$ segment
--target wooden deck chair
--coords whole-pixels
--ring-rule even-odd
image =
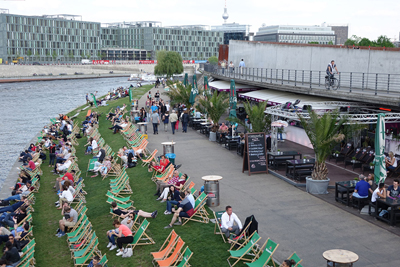
[[[108,191],[106,195],[109,199],[112,199],[111,203],[113,201],[115,201],[117,203],[126,204],[130,203],[133,204],[134,202],[134,201],[130,199],[130,196],[126,197],[120,197],[116,195],[115,195],[110,191]],[[108,201],[107,203],[109,203]]]
[[[90,252],[91,248],[99,246],[98,245],[98,239],[94,231],[89,241],[82,249],[74,251],[71,252],[71,256],[73,259],[78,258],[84,257],[86,255]]]
[[[175,169],[173,165],[171,164],[161,173],[159,171],[153,168],[154,171],[153,172],[152,180],[155,182],[160,181],[164,181],[168,178],[172,176]],[[157,173],[160,173],[160,174],[157,175]]]
[[[124,194],[132,194],[133,192],[130,186],[129,182],[129,178],[127,175],[122,181],[115,186],[111,186],[110,191],[114,193],[115,194],[119,194],[117,195]]]
[[[214,216],[215,220],[214,234],[220,234],[222,237],[225,244],[226,242],[226,237],[224,233],[222,232],[221,227],[221,218],[222,214],[226,211],[216,211],[218,212],[213,211]],[[217,230],[218,227],[218,232]]]
[[[91,226],[90,222],[87,216],[85,214],[84,216],[81,223],[78,228],[73,231],[66,233],[67,239],[67,243],[75,243],[72,241],[76,241],[76,238],[78,236],[88,228]],[[75,239],[73,239],[74,237]]]
[[[84,248],[90,244],[91,241],[92,243],[92,237],[95,232],[94,231],[92,227],[90,227],[83,233],[86,233],[82,236],[80,236],[79,240],[78,240],[74,243],[69,243],[68,245],[71,252],[79,251],[80,250]]]
[[[89,236],[90,236],[91,228],[91,224],[89,220],[84,220],[81,224],[81,225],[78,229],[78,231],[74,231],[74,235],[76,236],[71,237],[67,236],[67,242],[70,246],[73,244],[81,243],[83,239],[84,239]]]
[[[93,246],[90,250],[85,256],[78,258],[74,258],[74,265],[77,266],[86,266],[88,261],[96,254],[100,256],[101,254],[97,247],[98,246]],[[98,239],[96,239],[97,241],[98,244]]]
[[[30,212],[26,214],[28,215],[16,225],[21,226],[26,222],[24,221],[28,221],[30,224],[32,221],[32,213]]]
[[[172,230],[160,248],[161,249],[157,252],[151,252],[151,254],[153,257],[153,261],[165,259],[170,253],[172,250],[177,240],[178,236],[174,230]]]
[[[141,245],[146,245],[155,244],[154,240],[147,235],[146,233],[149,223],[147,220],[148,219],[144,219],[140,226],[133,237],[133,242],[127,245],[127,247],[131,247],[132,249],[133,250],[136,246]]]
[[[272,265],[268,263],[272,261],[273,266],[275,267],[275,263],[272,257],[279,245],[280,244],[277,244],[269,238],[267,240],[262,247],[262,249],[257,252],[251,263],[246,263],[248,266],[253,267],[262,267],[268,265]],[[262,250],[262,253],[260,257],[259,254],[261,253]]]
[[[87,211],[87,207],[85,206],[83,206],[82,210],[79,214],[78,212],[78,219],[76,223],[70,230],[70,232],[75,231],[79,226],[83,220],[85,215]]]
[[[180,236],[178,239],[172,253],[167,258],[160,260],[156,260],[155,262],[156,266],[164,267],[168,267],[173,265],[176,262],[180,255],[181,251],[184,246],[185,243]]]
[[[108,170],[106,175],[104,175],[102,180],[104,180],[106,177],[111,176],[119,176],[123,169],[120,164],[117,163],[117,161],[114,161],[111,165],[110,169]]]
[[[33,249],[22,258],[22,256],[20,262],[17,266],[18,267],[26,267],[35,266],[35,261],[34,254],[35,250]]]
[[[302,267],[302,265],[300,263],[302,262],[302,258],[301,260],[300,258],[296,253],[295,251],[288,259],[288,260],[292,260],[292,259],[297,263],[292,267]],[[282,266],[281,264],[280,267]]]
[[[21,261],[22,261],[24,257],[25,257],[34,250],[36,243],[35,244],[35,240],[33,237],[33,239],[29,241],[29,243],[24,246],[21,250],[22,255],[21,253],[20,255]]]
[[[142,159],[142,167],[145,167],[146,165],[150,164],[151,161],[153,161],[158,151],[156,148],[149,156],[147,159]]]
[[[102,265],[100,266],[107,267],[107,264],[108,260],[106,256],[106,254],[104,254],[101,258],[99,263]]]
[[[194,214],[189,218],[182,218],[183,220],[183,224],[181,225],[185,225],[190,220],[199,222],[204,223],[208,223],[209,221],[208,214],[204,207],[206,203],[207,196],[203,191],[202,193],[195,201]]]
[[[242,260],[247,261],[252,261],[251,259],[245,258],[246,255],[252,251],[254,252],[256,243],[261,239],[257,232],[254,232],[247,243],[241,247],[237,250],[229,250],[230,255],[227,260],[229,265],[232,267]],[[231,265],[230,259],[232,259],[236,261],[232,264]],[[255,254],[257,253],[256,251]]]
[[[182,254],[180,256],[173,266],[182,267],[186,267],[190,266],[189,261],[193,253],[189,248],[190,247],[186,247],[186,248]],[[179,262],[179,265],[176,264]]]

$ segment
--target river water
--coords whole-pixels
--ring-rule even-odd
[[[86,93],[93,93],[98,90],[98,96],[106,94],[110,90],[121,86],[125,87],[131,84],[124,76],[119,78],[84,79],[78,80],[46,81],[15,83],[8,83],[0,84],[0,105],[1,109],[0,122],[0,189],[16,160],[20,152],[26,148],[31,140],[40,132],[44,125],[48,124],[51,118],[56,117],[59,113],[64,114],[85,103],[85,99]]]

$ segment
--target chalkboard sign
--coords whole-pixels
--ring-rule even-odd
[[[248,171],[249,175],[252,173],[268,173],[268,167],[266,153],[266,138],[265,133],[247,133],[245,136],[245,140],[243,160],[243,165],[242,172]]]

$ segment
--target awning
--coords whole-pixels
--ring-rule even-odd
[[[229,92],[230,90],[230,82],[228,81],[224,81],[221,80],[217,81],[209,82],[209,87],[214,90]],[[251,91],[261,89],[258,87],[252,86],[250,85],[235,83],[237,93],[238,92]]]
[[[273,106],[279,105],[288,102],[294,102],[298,99],[301,101],[299,105],[306,102],[308,103],[317,102],[327,102],[333,100],[330,98],[314,96],[297,94],[287,92],[272,90],[266,90],[260,90],[244,93],[238,94],[239,97],[254,101],[261,102],[268,101],[268,105]],[[321,107],[313,105],[313,109],[329,109],[330,107],[325,106]]]

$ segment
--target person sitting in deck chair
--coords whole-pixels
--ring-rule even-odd
[[[172,211],[174,215],[171,221],[168,225],[164,227],[165,229],[172,228],[174,224],[175,225],[182,225],[182,217],[190,218],[194,213],[194,202],[193,200],[193,205],[190,199],[191,194],[186,190],[185,192],[181,192],[181,198],[183,199],[178,206],[178,209],[172,208]],[[177,220],[178,218],[178,222],[174,222]]]
[[[225,234],[226,238],[229,238],[231,232],[236,233],[234,234],[238,236],[242,229],[242,224],[236,214],[232,212],[232,207],[230,206],[226,206],[226,212],[223,213],[221,217],[221,229],[224,234]],[[234,222],[235,223],[237,224],[235,226]]]
[[[139,216],[146,218],[151,218],[155,219],[157,216],[158,212],[156,209],[155,211],[151,213],[142,211],[143,210],[133,210],[119,209],[116,202],[111,202],[112,212],[122,218],[129,216],[129,214],[136,214]]]

